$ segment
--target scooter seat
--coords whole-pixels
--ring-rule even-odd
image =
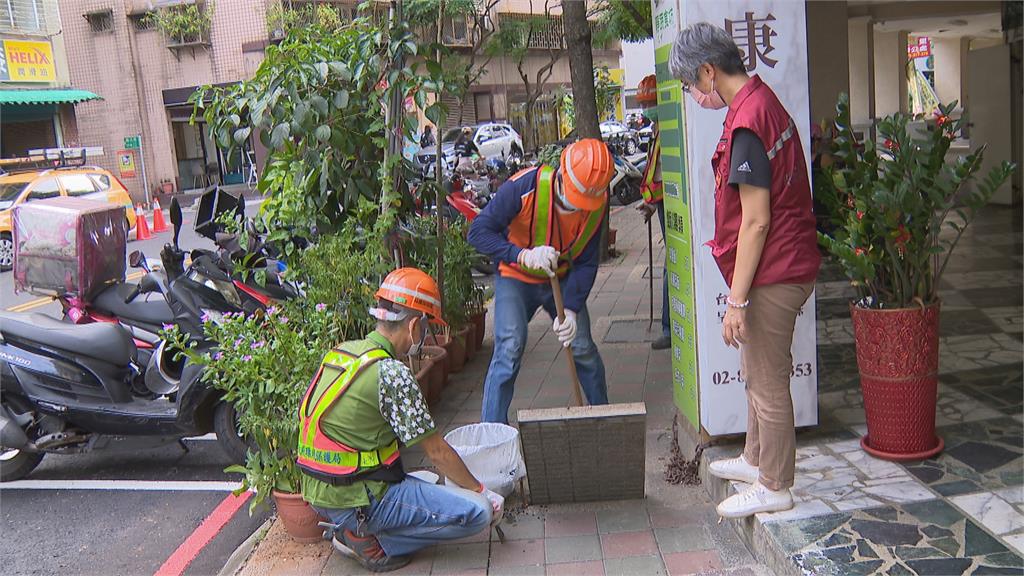
[[[26,341],[47,347],[65,350],[120,366],[128,365],[135,355],[136,347],[130,333],[119,325],[103,322],[77,325],[65,323],[51,317],[37,313],[26,314],[20,313],[0,312],[0,333],[5,339]]]
[[[160,327],[164,324],[173,323],[174,319],[173,313],[166,301],[162,296],[148,300],[145,299],[146,295],[139,295],[133,301],[126,303],[125,299],[129,297],[135,288],[135,284],[118,283],[104,290],[93,299],[93,306],[100,311],[125,320],[130,324],[134,322],[143,323],[153,326]]]

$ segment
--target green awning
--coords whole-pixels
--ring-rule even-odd
[[[77,89],[41,89],[37,90],[0,90],[0,105],[25,105],[78,103],[93,100],[101,99],[101,97],[89,91]]]

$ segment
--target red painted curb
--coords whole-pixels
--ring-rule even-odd
[[[223,500],[217,506],[161,566],[156,572],[154,576],[180,576],[203,549],[223,528],[252,495],[251,491],[247,491],[238,496],[230,494]]]

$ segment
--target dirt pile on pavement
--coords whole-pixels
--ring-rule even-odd
[[[673,418],[672,429],[672,438],[670,450],[670,458],[666,466],[664,476],[668,483],[676,485],[701,485],[699,474],[700,459],[704,446],[698,445],[693,459],[685,458],[679,446],[678,433],[678,414]]]

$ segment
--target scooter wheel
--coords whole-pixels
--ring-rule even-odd
[[[43,453],[26,452],[21,450],[11,450],[0,448],[0,482],[7,482],[19,480],[25,477],[33,471],[41,461],[44,455]]]
[[[220,402],[215,409],[213,421],[214,430],[217,436],[217,443],[234,464],[244,464],[250,447],[238,429],[237,415],[234,405],[229,402]]]

